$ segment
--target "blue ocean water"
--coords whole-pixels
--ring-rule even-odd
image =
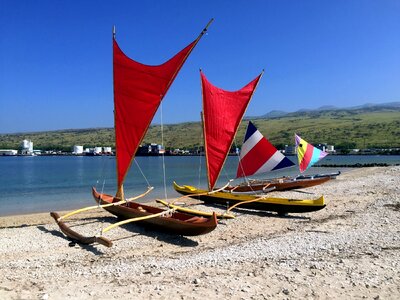
[[[105,156],[88,157],[84,156],[47,156],[25,157],[19,156],[15,157],[0,157],[0,216],[38,212],[48,212],[54,210],[67,210],[95,204],[91,194],[91,187],[94,186],[100,191],[111,194],[115,194],[116,188],[116,180],[115,157]],[[172,189],[172,182],[175,181],[179,184],[187,184],[207,188],[204,157],[193,156],[173,157],[166,156],[165,160],[166,172],[166,189],[168,199],[179,195]],[[142,171],[145,175],[150,185],[156,188],[142,200],[147,201],[157,198],[165,198],[162,157],[136,157],[137,161]],[[400,156],[328,156],[320,162],[325,165],[330,164],[382,163],[400,164]],[[143,193],[147,188],[147,182],[134,162],[124,184],[126,197],[131,197]],[[219,179],[219,185],[223,185],[235,176],[238,160],[236,156],[229,156]],[[289,169],[278,171],[262,177],[273,177],[299,174],[298,169],[294,167]],[[314,167],[308,170],[304,174],[335,172],[339,168],[328,168]],[[297,158],[293,156],[289,158],[295,162]],[[346,171],[342,167],[340,171]]]

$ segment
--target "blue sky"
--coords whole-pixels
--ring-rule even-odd
[[[199,67],[212,83],[227,90],[238,90],[264,69],[265,73],[245,115],[261,115],[273,110],[294,111],[303,108],[315,108],[325,105],[344,107],[359,105],[369,102],[376,103],[400,101],[400,1],[394,0],[281,1],[270,0],[236,1],[205,0],[201,1],[168,0],[150,1],[53,1],[0,0],[0,133],[27,132],[76,128],[113,127],[112,46],[112,26],[116,25],[118,43],[127,55],[140,62],[153,65],[162,63],[195,39],[211,17],[215,20],[184,66],[163,102],[163,123],[175,123],[200,120],[201,100]],[[158,112],[153,122],[160,123],[160,117]]]

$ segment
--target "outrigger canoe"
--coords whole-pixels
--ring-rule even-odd
[[[225,190],[237,192],[254,192],[255,194],[260,193],[265,193],[273,191],[285,191],[294,189],[298,189],[310,187],[322,184],[332,179],[336,178],[336,176],[340,175],[340,171],[336,173],[326,174],[305,175],[301,175],[296,177],[282,177],[278,178],[268,179],[261,180],[251,179],[246,182],[239,184],[235,186],[228,186]]]
[[[64,220],[70,216],[93,209],[102,208],[124,220],[113,224],[101,230],[102,234],[115,227],[129,223],[135,222],[173,234],[189,236],[205,234],[215,229],[217,225],[216,214],[209,217],[196,216],[191,214],[178,212],[175,208],[164,210],[159,208],[133,202],[150,191],[152,187],[148,186],[148,192],[133,198],[127,199],[124,194],[123,184],[137,151],[162,100],[188,57],[201,38],[207,31],[208,26],[213,22],[212,18],[197,38],[166,62],[157,66],[146,65],[139,63],[125,55],[118,45],[115,36],[115,27],[113,31],[113,58],[115,142],[117,175],[117,187],[116,196],[100,194],[93,188],[92,193],[99,205],[82,208],[61,216],[55,212],[51,212],[51,216],[55,219],[62,232],[72,239],[84,244],[91,244],[97,242],[109,247],[113,245],[111,241],[101,236],[86,237],[69,228]]]
[[[200,200],[206,203],[223,205],[226,206],[232,206],[241,203],[239,207],[244,208],[266,211],[277,212],[278,214],[295,213],[301,213],[317,211],[323,209],[326,205],[323,195],[316,199],[303,199],[281,198],[267,197],[258,195],[238,194],[227,191],[222,191],[210,193],[206,190],[199,189],[188,185],[181,186],[174,182],[174,189],[181,194],[189,196]]]

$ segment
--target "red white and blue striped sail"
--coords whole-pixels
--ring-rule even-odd
[[[254,125],[253,123],[249,121],[243,145],[240,154],[240,160],[236,176],[237,178],[241,177],[250,176],[256,174],[268,172],[284,168],[291,167],[295,165],[290,159],[286,157],[273,146],[261,133]]]

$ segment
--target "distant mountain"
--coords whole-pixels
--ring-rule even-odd
[[[358,106],[349,107],[341,108],[329,105],[323,106],[316,109],[308,109],[306,108],[298,110],[294,112],[288,112],[276,110],[271,111],[263,115],[255,117],[246,117],[246,119],[270,119],[279,118],[287,116],[292,116],[302,115],[308,113],[314,113],[334,111],[369,111],[367,112],[376,111],[380,111],[390,109],[396,110],[396,111],[400,109],[400,102],[390,102],[388,103],[383,103],[379,104],[373,103],[368,103]]]
[[[317,109],[318,110],[322,111],[323,110],[334,110],[338,109],[337,107],[329,105],[325,105],[327,106],[322,106]]]
[[[400,102],[391,102],[387,103],[378,104],[372,103],[367,103],[363,105],[359,106],[356,106],[348,108],[348,109],[355,110],[360,109],[364,109],[369,108],[367,109],[374,108],[392,108],[397,109],[395,108],[400,108]]]
[[[255,118],[266,118],[264,119],[272,118],[276,118],[284,116],[288,114],[288,112],[277,110],[273,110],[261,116]],[[250,117],[249,118],[250,120]]]

